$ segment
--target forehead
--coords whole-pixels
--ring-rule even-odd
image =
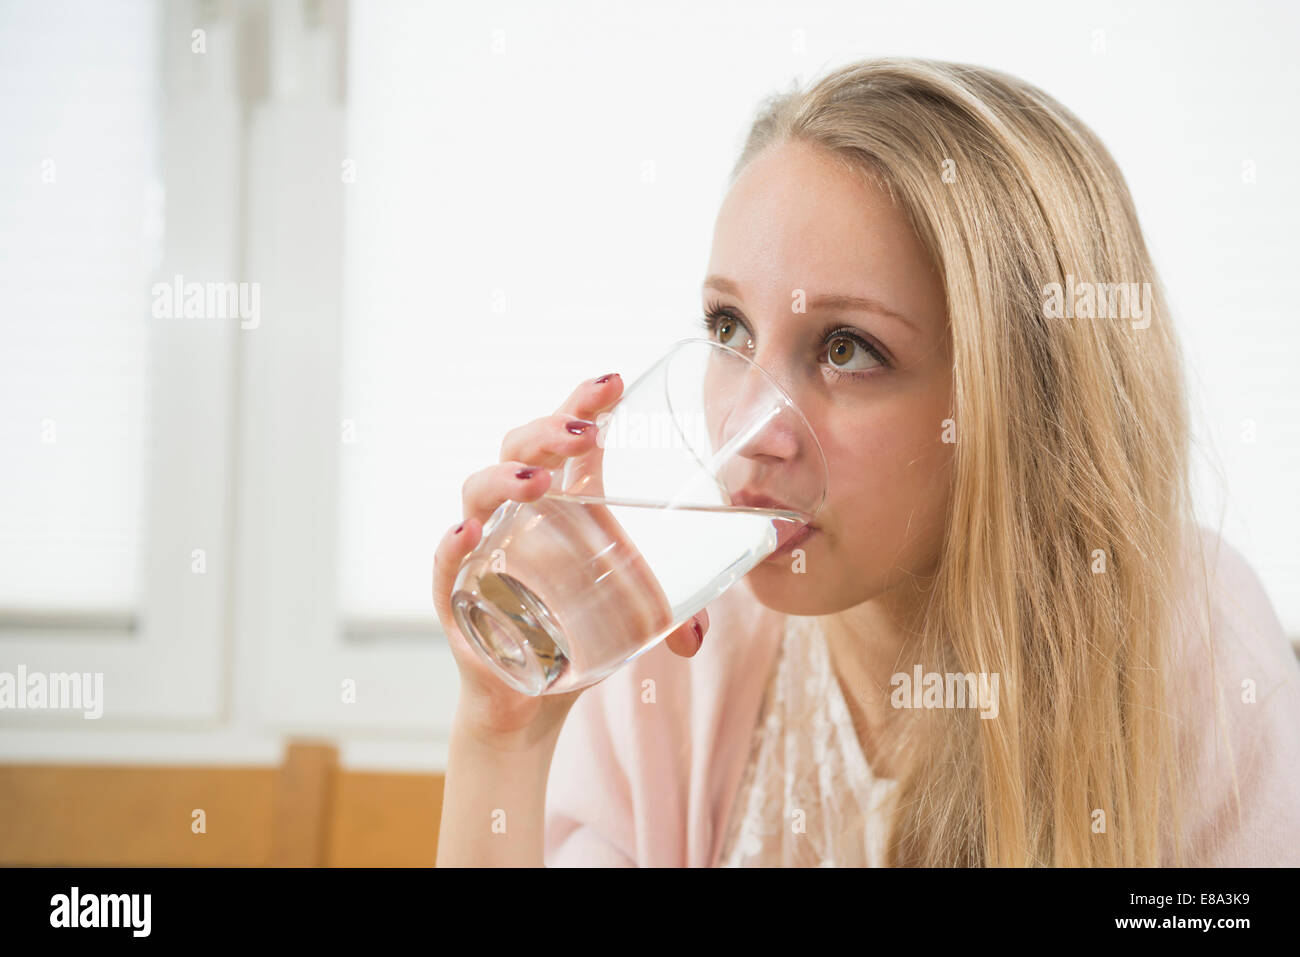
[[[740,173],[722,203],[715,226],[708,274],[724,274],[751,288],[757,284],[785,289],[830,287],[847,292],[864,285],[880,289],[901,270],[915,268],[919,246],[904,215],[893,204],[888,194],[863,175],[855,173],[821,150],[798,142],[773,145],[752,160]]]

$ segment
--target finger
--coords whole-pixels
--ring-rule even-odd
[[[526,502],[534,500],[542,496],[550,486],[552,478],[551,473],[543,467],[528,465],[518,460],[494,465],[473,474],[466,480],[462,488],[463,513],[467,519],[472,518],[484,524],[504,501]]]
[[[600,496],[604,494],[601,472],[604,451],[599,448],[599,414],[618,401],[623,392],[622,378],[617,372],[581,383],[551,418],[536,420],[509,433],[502,445],[501,460],[536,462],[546,468],[559,468],[568,460],[573,459],[572,471],[565,486],[557,490],[579,495]],[[571,435],[569,425],[584,422],[593,423],[578,435]]]
[[[574,455],[564,462],[565,472],[560,478],[565,484],[557,490],[576,495],[602,497],[605,493],[603,478],[604,441],[607,440],[608,429],[602,438],[599,427],[593,426],[589,431],[590,437],[584,439],[583,445]]]
[[[582,453],[596,446],[597,427],[594,421],[577,418],[567,413],[559,412],[542,417],[510,431],[503,440],[499,458],[501,462],[521,461],[549,469],[557,468],[565,459]]]
[[[596,423],[599,428],[590,430],[594,436],[586,442],[584,455],[577,457],[568,466],[571,470],[562,491],[573,494],[598,497],[604,496],[603,473],[604,450],[596,433],[605,426],[600,417],[603,410],[615,404],[623,393],[622,379],[616,372],[581,384],[561,407],[562,413],[566,414],[570,411]]]
[[[482,522],[475,519],[468,519],[447,530],[435,551],[433,573],[432,594],[435,609],[445,631],[450,635],[455,627],[450,608],[450,598],[462,561],[477,545],[481,536]]]
[[[565,414],[590,421],[595,421],[597,413],[613,404],[622,394],[624,386],[621,376],[617,373],[612,373],[593,380],[588,380],[579,385],[569,397],[557,408],[557,414]]]
[[[693,657],[702,646],[703,635],[707,633],[709,622],[707,610],[701,610],[698,614],[684,624],[665,639],[671,651],[683,657]],[[698,622],[699,626],[698,634],[695,627]]]

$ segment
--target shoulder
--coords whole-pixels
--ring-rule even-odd
[[[1300,693],[1300,664],[1261,580],[1243,554],[1214,531],[1198,525],[1194,535],[1180,603],[1175,618],[1175,648],[1183,681],[1210,675],[1210,669],[1225,669],[1224,679],[1232,678],[1248,696],[1252,689],[1271,698],[1276,690],[1286,701]]]
[[[744,580],[707,605],[710,626],[701,649],[693,658],[679,657],[662,641],[582,693],[571,709],[558,739],[548,781],[545,832],[547,857],[573,857],[564,844],[591,843],[579,829],[592,828],[640,866],[682,866],[707,862],[716,818],[745,753],[766,675],[777,649],[785,616],[759,604]]]
[[[1188,574],[1174,629],[1174,679],[1168,687],[1185,783],[1184,828],[1187,863],[1203,866],[1250,866],[1300,863],[1300,664],[1258,575],[1239,551],[1213,531],[1198,526],[1193,537]]]

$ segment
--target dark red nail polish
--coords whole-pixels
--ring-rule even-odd
[[[610,373],[612,374],[607,374],[595,380],[596,384],[603,384],[618,374],[616,373]]]
[[[574,419],[566,423],[566,429],[571,433],[577,435],[581,434],[594,423],[583,420],[578,420]]]
[[[529,479],[535,475],[538,471],[538,467],[529,467],[518,470],[515,474],[516,477],[524,480]]]
[[[697,636],[697,650],[702,645],[703,637],[702,628],[697,618],[693,623],[693,627]]]
[[[459,534],[464,528],[464,523],[458,525],[452,534]]]

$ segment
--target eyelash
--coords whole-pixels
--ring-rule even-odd
[[[890,367],[889,361],[878,347],[851,329],[839,325],[832,321],[820,332],[819,340],[825,343],[834,338],[847,338],[876,359],[881,364],[878,368],[854,370],[841,370],[828,363],[834,377],[838,379],[861,379],[876,373],[880,367]],[[717,326],[724,319],[728,319],[748,329],[747,323],[733,310],[720,304],[709,302],[706,307],[704,315],[700,319],[700,324],[711,337],[716,335]]]

